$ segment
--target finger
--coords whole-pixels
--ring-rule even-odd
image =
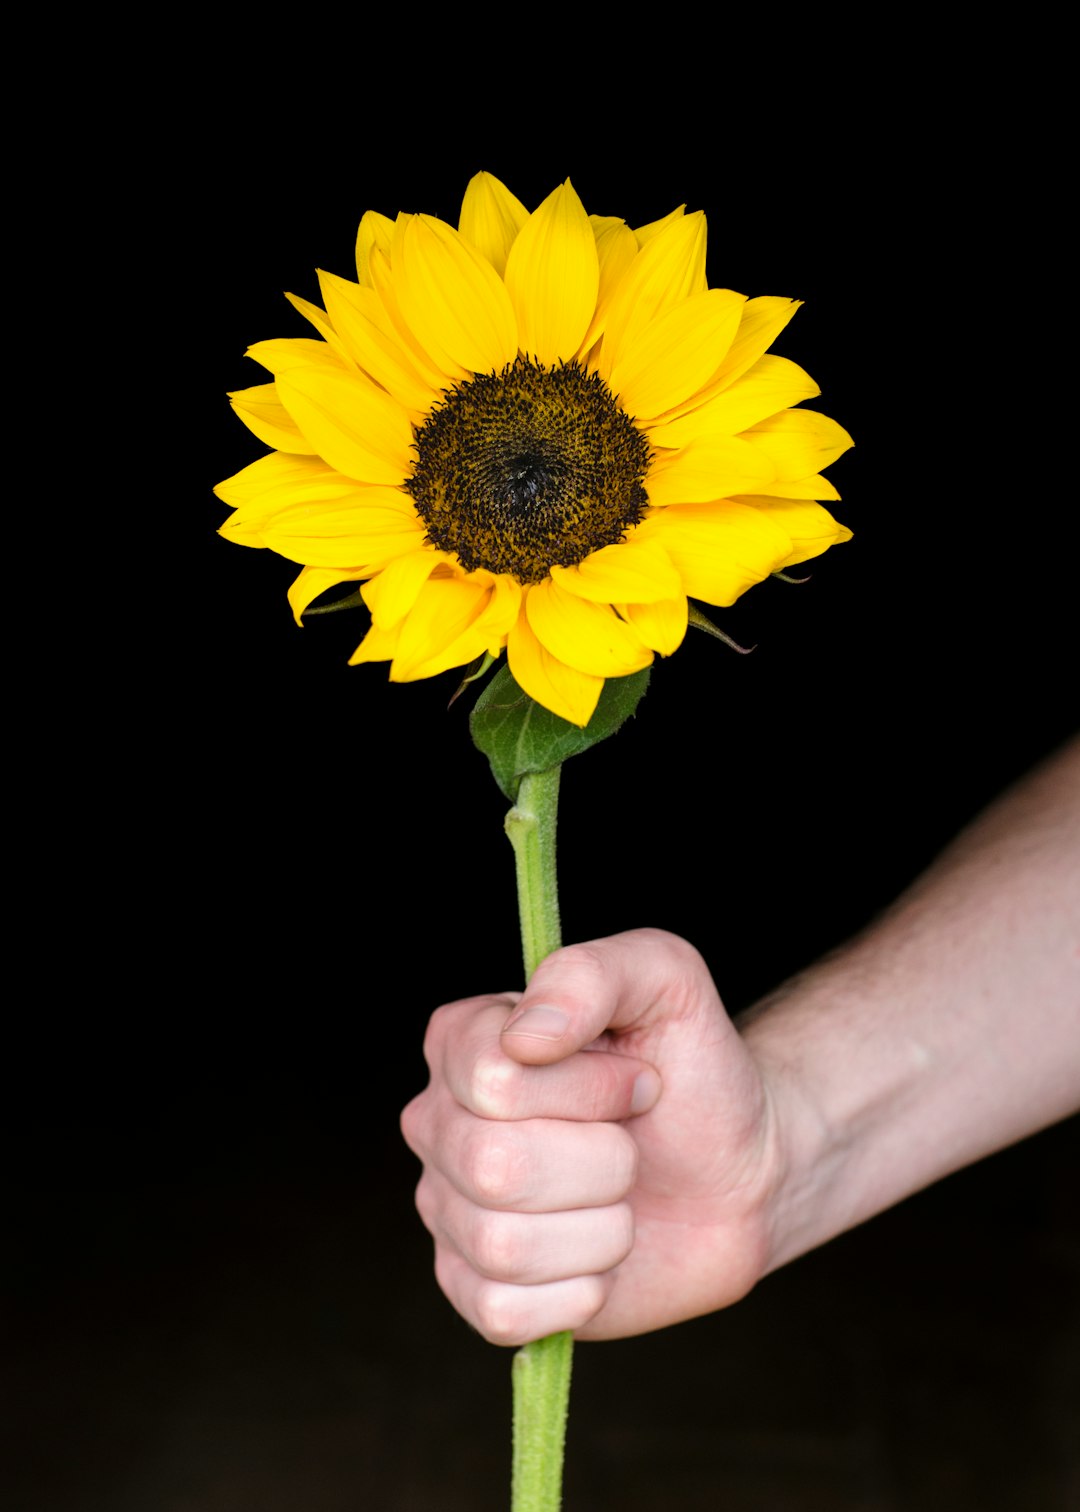
[[[689,943],[665,931],[646,929],[568,947],[554,953],[538,966],[530,983],[503,1027],[501,1045],[510,1058],[528,1064],[547,1064],[563,1060],[611,1030],[616,1047],[625,1036],[624,1049],[633,1052],[635,1032],[643,1034],[658,1023],[708,1014],[715,1020],[719,999],[704,961]]]
[[[548,1213],[580,1208],[603,1207],[624,1200],[633,1185],[637,1168],[637,1145],[623,1126],[612,1123],[573,1123],[556,1120],[498,1121],[482,1120],[458,1109],[423,1127],[412,1145],[426,1165],[441,1173],[462,1196],[483,1208],[515,1212]]]
[[[447,1248],[436,1248],[435,1274],[440,1286],[456,1310],[492,1344],[516,1346],[565,1330],[576,1330],[585,1326],[605,1305],[615,1282],[612,1274],[582,1276],[567,1280],[530,1286],[509,1284],[480,1276],[454,1251]]]
[[[633,1245],[634,1229],[632,1209],[626,1201],[602,1207],[537,1215],[494,1211],[470,1203],[436,1172],[427,1172],[417,1188],[416,1205],[422,1220],[438,1244],[454,1249],[478,1276],[509,1283],[533,1285],[610,1271],[625,1260]]]
[[[484,1119],[515,1120],[542,1118],[587,1121],[617,1121],[648,1111],[660,1096],[661,1082],[654,1068],[632,1055],[611,1053],[616,1047],[604,1041],[587,1052],[570,1053],[556,1064],[541,1066],[524,1065],[507,1055],[498,1038],[514,1005],[503,999],[477,999],[438,1011],[429,1030],[426,1049],[434,1083],[443,1080],[457,1104]]]

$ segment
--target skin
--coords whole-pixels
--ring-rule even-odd
[[[540,964],[525,994],[489,994],[449,1004],[433,1014],[425,1044],[431,1082],[401,1115],[405,1139],[424,1164],[416,1206],[436,1242],[436,1278],[456,1309],[492,1343],[517,1345],[565,1328],[588,1340],[633,1336],[732,1304],[771,1271],[947,1174],[1080,1109],[1080,741],[1075,741],[998,802],[868,931],[732,1022],[697,950],[673,934],[645,929],[565,948]]]

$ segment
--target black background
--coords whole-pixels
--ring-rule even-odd
[[[807,366],[857,447],[831,469],[854,540],[813,563],[804,587],[767,582],[717,618],[753,655],[742,658],[699,635],[657,668],[639,716],[613,741],[564,770],[560,867],[566,939],[653,923],[689,936],[704,952],[733,1012],[870,920],[977,810],[1075,728],[1075,505],[1061,478],[1036,352],[1044,306],[1062,291],[1054,204],[1006,110],[988,97],[948,112],[928,68],[900,92],[759,108],[669,84],[664,99],[616,97],[598,77],[580,86],[586,103],[556,111],[537,90],[494,98],[479,75],[452,100],[405,81],[336,101],[334,125],[277,79],[255,104],[202,107],[156,133],[156,183],[126,180],[139,293],[130,312],[121,391],[148,458],[125,479],[113,603],[74,725],[82,752],[66,866],[48,887],[73,914],[86,1009],[52,1046],[14,1128],[19,1197],[9,1360],[18,1508],[153,1512],[493,1509],[505,1504],[508,1361],[453,1316],[430,1275],[429,1241],[410,1208],[416,1166],[396,1135],[397,1110],[423,1084],[422,1027],[438,1001],[520,982],[511,856],[500,829],[505,805],[467,734],[468,697],[446,710],[455,678],[391,687],[381,666],[347,668],[362,612],[294,625],[284,597],[293,565],[222,541],[212,485],[264,451],[229,412],[223,391],[263,381],[243,349],[263,337],[307,334],[281,290],[317,300],[316,265],[349,276],[357,221],[364,208],[426,210],[455,221],[468,176],[487,167],[532,207],[568,173],[589,209],[645,223],[683,201],[709,214],[709,282],[806,301],[776,349]],[[731,1312],[637,1341],[580,1349],[570,1443],[567,1508],[1059,1509],[1076,1493],[1078,1231],[1071,1185],[1078,1150],[1075,1120],[954,1178],[777,1275]]]

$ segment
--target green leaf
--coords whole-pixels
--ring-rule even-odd
[[[348,595],[328,603],[314,606],[309,605],[303,612],[303,617],[333,613],[341,610],[365,606],[359,588]]]
[[[755,648],[747,648],[742,646],[708,619],[700,609],[693,603],[688,604],[688,620],[690,625],[697,628],[722,641],[732,649],[742,655],[750,654]]]
[[[505,663],[478,698],[470,717],[470,730],[475,746],[488,757],[496,782],[511,802],[516,801],[519,783],[524,775],[549,770],[612,735],[634,713],[648,685],[650,668],[623,677],[606,679],[594,716],[584,728],[573,725],[531,699],[517,684]]]

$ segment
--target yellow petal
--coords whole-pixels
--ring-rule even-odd
[[[757,362],[790,321],[801,306],[801,302],[775,296],[759,296],[748,300],[744,306],[739,328],[729,351],[713,381],[713,386],[716,391],[731,384]]]
[[[681,579],[659,543],[632,540],[596,550],[576,567],[552,566],[551,579],[568,592],[591,601],[606,604],[625,602],[646,603],[669,598],[681,592]]]
[[[624,221],[616,217],[589,216],[596,240],[599,269],[599,283],[595,311],[581,345],[581,352],[587,353],[598,340],[603,331],[608,307],[613,294],[637,253],[638,244],[633,232]]]
[[[461,376],[458,367],[447,358],[447,370],[440,366],[432,354],[426,350],[410,329],[400,309],[389,260],[376,248],[370,259],[370,272],[379,303],[369,307],[369,312],[385,336],[400,343],[408,358],[422,378],[438,393],[451,386]]]
[[[769,483],[762,482],[755,486],[755,491],[768,496],[793,500],[822,500],[839,501],[841,496],[831,481],[819,473],[804,478],[789,480],[775,480]]]
[[[650,503],[656,506],[709,501],[752,492],[763,492],[775,476],[775,466],[767,455],[743,438],[706,436],[674,453],[658,453],[651,466],[645,483]]]
[[[360,575],[346,571],[316,567],[305,567],[293,582],[288,591],[288,599],[297,624],[303,626],[302,614],[318,596],[331,588],[345,582],[356,582]]]
[[[740,501],[763,511],[789,535],[793,549],[779,566],[788,567],[817,556],[836,544],[852,539],[852,531],[837,521],[822,506],[809,501],[780,499],[761,497],[747,497]]]
[[[270,383],[232,392],[228,396],[235,412],[248,428],[265,444],[281,451],[302,454],[314,454],[317,449],[302,433],[299,427],[280,401],[275,383]]]
[[[629,622],[645,644],[655,652],[667,657],[677,650],[685,635],[688,622],[688,603],[685,593],[677,597],[650,603],[640,603],[617,606],[620,614]]]
[[[530,625],[541,643],[559,660],[568,666],[601,678],[623,676],[641,669],[652,661],[652,653],[629,626],[608,606],[593,603],[567,591],[549,579],[530,588],[525,607]]]
[[[520,615],[524,590],[515,579],[505,574],[495,576],[491,600],[482,617],[481,626],[488,638],[486,649],[494,656],[506,645],[508,634]]]
[[[773,355],[765,355],[738,380],[706,402],[693,409],[684,407],[680,418],[650,425],[648,431],[650,441],[660,447],[679,447],[705,435],[735,435],[782,410],[821,393],[819,387],[803,369],[787,359]]]
[[[356,247],[356,263],[359,283],[364,286],[372,287],[371,264],[372,251],[378,249],[384,256],[389,257],[393,234],[394,221],[378,212],[368,210],[363,215],[359,226]]]
[[[473,660],[486,650],[488,638],[481,620],[492,594],[491,585],[460,576],[430,577],[422,586],[413,606],[402,625],[390,675],[392,681],[408,681],[430,676]]]
[[[488,260],[450,226],[433,216],[411,216],[393,250],[393,278],[401,312],[417,340],[446,368],[461,379],[473,373],[497,372],[516,358],[518,346],[517,326],[508,291]]]
[[[424,546],[425,527],[411,508],[400,509],[391,489],[358,489],[353,497],[322,506],[307,504],[295,505],[274,515],[262,528],[263,542],[278,554],[302,564],[341,568],[353,566],[361,569],[364,577],[401,557],[419,552]]]
[[[525,223],[510,250],[504,278],[517,316],[519,348],[527,355],[547,365],[576,357],[595,311],[599,284],[599,265],[596,240],[581,201],[568,180],[551,193]]]
[[[355,491],[356,485],[316,457],[274,452],[250,464],[239,472],[215,486],[214,493],[232,508],[259,506],[268,514],[281,507],[291,504],[344,496]]]
[[[391,660],[395,654],[400,635],[400,626],[388,631],[381,629],[373,624],[361,644],[349,659],[349,665],[357,665],[373,661]]]
[[[774,462],[777,481],[788,482],[807,477],[828,466],[854,444],[852,438],[839,424],[823,414],[803,409],[791,409],[769,417],[743,433],[743,437]]]
[[[403,626],[390,678],[408,683],[416,677],[434,677],[452,667],[461,667],[486,652],[498,656],[519,613],[522,591],[520,584],[504,574],[497,577],[492,573],[476,572],[463,580],[481,592],[479,613],[466,612],[467,602],[458,594],[447,594],[439,585],[452,579],[432,578],[423,592],[437,603],[439,630],[432,640],[443,642],[434,649],[421,643],[420,659],[410,659],[410,632]]]
[[[715,605],[730,605],[748,588],[766,577],[788,558],[793,545],[789,536],[766,512],[727,499],[716,502],[673,506],[650,515],[638,528],[638,534],[661,543],[681,576],[685,594]]]
[[[703,212],[672,219],[645,244],[630,264],[612,296],[606,320],[599,364],[600,375],[606,379],[642,329],[657,316],[703,290],[707,228]]]
[[[636,228],[633,233],[639,247],[643,246],[657,234],[665,229],[672,223],[684,217],[685,213],[685,204],[677,207],[663,217]]]
[[[459,219],[459,232],[485,256],[500,276],[504,273],[509,252],[518,233],[528,217],[528,211],[497,177],[487,172],[479,172],[470,180],[465,193]]]
[[[362,589],[363,597],[372,615],[373,622],[385,630],[400,624],[411,611],[422,588],[433,572],[448,560],[443,555],[427,548],[411,552],[392,562]]]
[[[738,329],[744,297],[729,290],[716,289],[693,297],[655,317],[631,343],[624,343],[620,360],[613,365],[608,382],[626,412],[643,420],[648,420],[697,393],[716,371]]]
[[[327,311],[308,301],[290,293],[286,293],[285,297],[301,315],[312,324],[326,343],[341,357],[351,365],[348,354],[336,331]]]
[[[273,373],[275,377],[299,367],[315,367],[339,373],[350,371],[349,367],[332,349],[326,342],[307,338],[280,338],[261,341],[248,347],[245,354]]]
[[[509,633],[507,647],[508,663],[513,676],[521,688],[536,702],[573,724],[584,727],[591,719],[604,684],[604,678],[582,673],[563,664],[540,643],[530,626],[526,612],[521,612]]]
[[[347,536],[352,530],[351,517],[362,534],[394,535],[399,543],[395,555],[408,546],[406,537],[415,532],[423,540],[423,527],[409,498],[400,490],[379,486],[359,485],[329,469],[296,479],[286,476],[271,476],[266,486],[256,492],[244,479],[250,468],[219,486],[219,497],[226,492],[237,501],[234,513],[221,530],[232,539],[255,534],[268,537],[258,543],[278,548],[270,537],[277,531],[292,539],[299,537]],[[358,552],[354,555],[338,556],[334,559],[343,564],[358,564],[368,559]],[[281,550],[283,555],[294,556],[294,549]]]
[[[314,451],[346,476],[368,483],[400,484],[411,471],[413,430],[405,411],[393,398],[358,373],[334,372],[326,368],[308,366],[291,369],[276,381],[279,396]]]
[[[375,290],[363,287],[319,270],[318,277],[326,307],[350,357],[408,410],[415,424],[427,414],[440,392],[420,375],[400,340],[385,329],[389,324],[382,302]]]

